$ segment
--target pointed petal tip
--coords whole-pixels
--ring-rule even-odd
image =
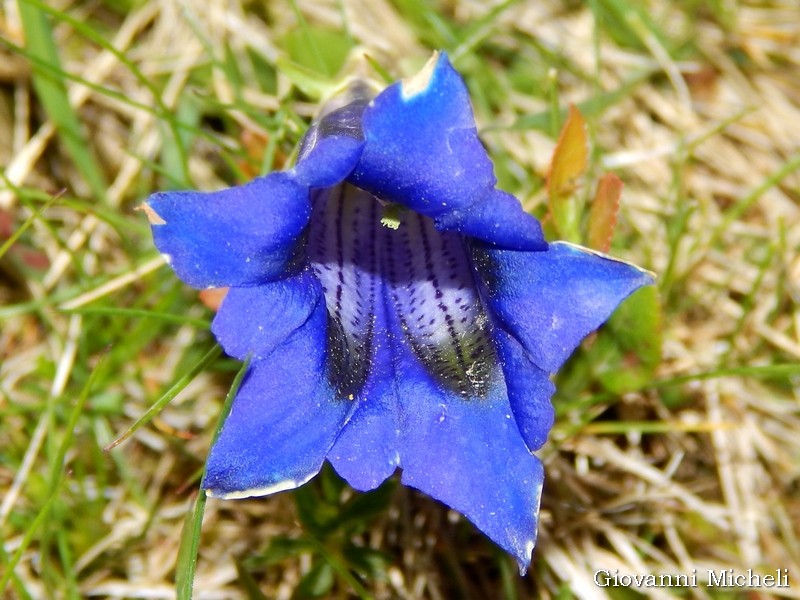
[[[654,285],[657,279],[657,274],[647,269],[643,268],[632,262],[591,248],[565,241],[550,242],[553,245],[566,247],[579,252],[596,256],[600,258],[625,265],[637,271],[645,281],[640,285]]]
[[[411,364],[407,364],[405,380],[399,384],[399,393],[407,398],[400,442],[401,483],[419,490],[460,513],[497,545],[516,559],[521,569],[527,569],[535,543],[544,472],[542,462],[528,450],[511,415],[511,409],[500,384],[487,398],[475,403],[450,393],[442,393],[433,382],[418,379],[420,372]]]
[[[562,242],[552,242],[546,252],[518,252],[476,247],[475,258],[477,269],[482,278],[482,294],[488,308],[502,327],[522,344],[533,364],[549,374],[557,371],[584,338],[607,320],[621,302],[641,287],[655,283],[652,274],[634,265],[582,247]]]
[[[308,187],[294,180],[286,172],[274,172],[243,185],[212,192],[180,191],[153,194],[145,204],[151,211],[152,232],[155,245],[160,252],[172,256],[171,266],[181,280],[195,288],[257,285],[273,280],[280,276],[295,257],[298,241],[310,218],[311,205]]]
[[[143,211],[147,217],[151,225],[165,225],[166,221],[146,202],[134,208],[138,211]]]
[[[478,136],[467,87],[443,53],[435,56],[419,74],[409,80],[392,84],[379,94],[365,110],[362,123],[365,141],[363,156],[348,181],[385,201],[401,204],[414,211],[435,219],[455,210],[464,209],[483,198],[493,190],[496,183],[492,164]]]
[[[403,99],[407,100],[424,92],[428,89],[436,71],[440,63],[440,58],[447,60],[446,54],[439,51],[434,51],[431,57],[424,66],[421,71],[405,79],[401,80],[401,90]]]
[[[525,576],[532,560],[533,551],[535,546],[535,540],[529,540],[524,546],[522,554],[517,554],[515,557],[519,568],[520,576]]]

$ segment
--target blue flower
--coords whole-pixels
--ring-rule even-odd
[[[252,361],[208,461],[203,487],[214,497],[233,498],[264,495],[301,486],[316,474],[326,459],[356,490],[373,490],[401,467],[403,483],[423,491],[461,513],[517,560],[523,573],[530,562],[536,534],[544,468],[532,452],[544,444],[553,421],[551,376],[586,335],[598,327],[627,295],[652,281],[648,274],[627,264],[563,243],[545,243],[538,220],[523,211],[515,197],[496,189],[493,167],[479,139],[466,88],[444,54],[436,55],[418,76],[389,86],[371,100],[364,85],[355,85],[343,106],[320,117],[305,137],[296,167],[212,194],[191,191],[156,193],[146,205],[156,245],[180,278],[195,288],[231,286],[211,328],[227,354]]]

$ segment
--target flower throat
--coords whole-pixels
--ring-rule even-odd
[[[410,211],[395,211],[390,214],[397,227],[385,226],[386,215],[380,202],[367,192],[347,184],[331,189],[318,191],[314,199],[308,241],[307,258],[322,284],[328,315],[329,378],[341,399],[356,399],[366,384],[376,359],[376,341],[393,336],[421,362],[434,378],[466,399],[477,399],[487,396],[498,362],[489,331],[489,322],[477,292],[466,247],[459,235],[437,232],[431,219]]]

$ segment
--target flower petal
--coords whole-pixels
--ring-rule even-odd
[[[541,462],[529,453],[520,435],[504,393],[502,382],[498,382],[494,393],[487,399],[465,399],[452,392],[444,392],[412,358],[400,367],[399,393],[403,403],[401,434],[401,450],[402,482],[416,488],[437,499],[464,515],[497,544],[516,557],[522,572],[527,569],[535,542],[543,475]]]
[[[442,231],[452,231],[484,241],[494,246],[512,250],[542,251],[547,248],[539,221],[532,215],[524,211],[520,203],[514,196],[499,190],[493,190],[487,197],[465,209],[456,209],[436,219],[436,228]]]
[[[322,289],[319,281],[309,268],[294,276],[258,286],[243,288],[230,288],[210,328],[228,355],[243,360],[249,356],[256,361],[266,357],[296,330],[307,322],[322,298]]]
[[[469,255],[463,239],[456,234],[437,232],[431,219],[411,213],[405,215],[401,226],[386,239],[384,257],[384,283],[385,303],[396,326],[390,338],[394,343],[409,348],[439,384],[463,395],[481,395],[488,391],[489,381],[488,374],[496,363],[496,356],[488,328],[488,321],[476,288]]]
[[[520,343],[501,328],[495,328],[494,337],[501,360],[510,405],[522,438],[530,451],[540,448],[546,441],[550,430],[554,422],[554,410],[550,399],[555,390],[555,386],[550,380],[547,373],[532,363]]]
[[[378,374],[373,380],[378,384],[366,390],[359,401],[356,409],[336,441],[328,456],[329,460],[338,473],[355,489],[361,491],[368,491],[376,488],[393,474],[399,464],[396,395],[393,389],[393,375]]]
[[[315,192],[312,217],[307,236],[306,256],[322,287],[329,315],[329,336],[330,360],[339,376],[337,383],[340,397],[360,396],[373,367],[374,348],[379,337],[378,331],[383,320],[383,304],[381,296],[381,276],[378,264],[379,256],[378,241],[382,227],[379,222],[379,205],[371,195],[348,184]]]
[[[320,137],[293,169],[297,181],[311,188],[331,187],[343,181],[355,167],[361,155],[363,144],[361,140],[345,135],[333,135],[325,137]]]
[[[497,324],[510,333],[522,344],[534,364],[546,372],[555,372],[574,350],[583,338],[602,324],[625,298],[640,287],[654,283],[651,275],[635,266],[565,243],[551,243],[547,252],[524,252],[501,250],[475,245],[473,249],[473,259],[480,279],[483,300]]]
[[[326,372],[326,310],[320,302],[309,320],[266,359],[253,362],[237,394],[218,438],[211,450],[203,486],[212,496],[234,498],[265,495],[301,486],[318,472],[327,454],[355,405],[351,402],[336,400]]]
[[[242,186],[209,193],[189,191],[157,193],[151,196],[146,205],[151,221],[155,244],[181,279],[195,288],[252,285],[264,283],[279,276],[293,257],[298,236],[306,226],[310,215],[309,188],[298,183],[285,173],[273,173]]]
[[[469,235],[499,246],[527,250],[541,250],[546,247],[538,221],[524,212],[516,199],[494,189],[496,181],[492,164],[478,136],[467,89],[459,74],[452,68],[445,54],[435,55],[418,75],[388,87],[369,104],[363,115],[364,152],[358,165],[349,180],[383,200],[401,204],[414,211],[435,219],[440,229]]]
[[[393,473],[397,465],[397,444],[393,362],[392,349],[386,334],[386,316],[381,259],[388,244],[387,236],[394,237],[398,233],[380,225],[380,209],[378,201],[368,193],[348,184],[315,194],[312,220],[308,234],[307,255],[324,292],[329,314],[329,360],[340,377],[336,380],[338,394],[343,397],[353,397],[358,406],[338,438],[328,457],[335,468],[354,488],[363,491],[374,489]]]
[[[294,169],[287,173],[275,172],[244,185],[210,193],[189,191],[156,193],[144,205],[151,222],[155,244],[182,280],[196,288],[259,285],[279,277],[295,257],[300,235],[307,225],[311,212],[309,188],[325,187],[339,183],[350,173],[360,157],[362,142],[346,136],[332,136],[320,141]]]
[[[468,206],[482,198],[492,190],[496,181],[492,164],[478,137],[467,90],[462,79],[450,64],[445,54],[434,56],[421,73],[410,79],[390,85],[374,99],[363,113],[363,131],[366,143],[361,159],[350,180],[384,200],[402,204],[414,211],[434,218],[455,208]]]
[[[360,141],[363,140],[362,123],[363,112],[371,99],[375,94],[370,85],[360,80],[354,80],[341,94],[331,99],[321,109],[322,114],[312,123],[301,141],[299,152],[299,161],[304,160],[321,139],[331,136],[346,136]]]

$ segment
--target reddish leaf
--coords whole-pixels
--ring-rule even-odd
[[[220,288],[213,288],[205,289],[199,292],[198,297],[203,304],[215,312],[219,310],[219,308],[227,293],[229,288],[227,287]]]
[[[600,180],[593,200],[589,217],[589,225],[587,241],[589,247],[602,252],[608,252],[616,225],[623,184],[622,180],[616,175],[612,173],[607,173]]]
[[[47,254],[39,250],[30,247],[18,239],[8,250],[8,256],[12,257],[14,261],[23,266],[35,270],[44,270],[48,268],[50,264]],[[11,237],[15,232],[15,222],[11,214],[7,211],[0,210],[0,243]]]
[[[42,271],[50,267],[50,262],[48,257],[44,252],[28,248],[16,248],[12,247],[11,250],[25,266],[35,270]]]
[[[6,239],[10,237],[13,233],[14,221],[10,213],[4,210],[0,210],[0,239]]]

